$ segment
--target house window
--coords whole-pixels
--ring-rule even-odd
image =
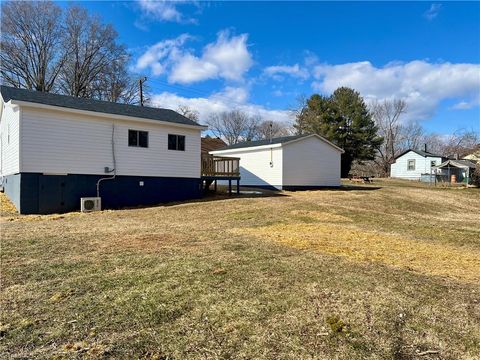
[[[433,160],[431,162],[431,167],[435,167],[436,166],[436,162],[437,161]]]
[[[139,147],[148,148],[148,132],[146,131],[130,130],[128,132],[128,145],[132,147]]]
[[[410,171],[414,171],[415,169],[415,161],[414,159],[412,160],[408,160],[407,166],[407,170]]]
[[[185,151],[185,137],[186,136],[182,135],[169,134],[168,137],[168,149],[170,150],[174,150]]]

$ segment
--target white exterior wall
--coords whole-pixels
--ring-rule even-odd
[[[317,137],[311,137],[283,145],[283,186],[340,186],[341,170],[340,172],[341,156],[341,152],[331,146]]]
[[[409,152],[400,157],[396,159],[396,162],[391,165],[391,170],[390,177],[395,178],[399,178],[411,180],[417,180],[421,178],[421,174],[430,174],[432,169],[431,166],[431,161],[436,161],[436,165],[440,165],[443,159],[439,157],[424,157],[418,154],[413,151],[409,151]],[[408,160],[415,160],[415,170],[408,170]]]
[[[277,146],[259,149],[251,148],[238,149],[238,151],[232,152],[231,150],[226,153],[222,153],[222,151],[215,151],[214,154],[216,155],[228,157],[236,157],[240,158],[240,165],[241,185],[250,186],[272,186],[280,190],[282,189],[282,148]],[[274,166],[269,166],[271,161]]]
[[[1,105],[0,136],[0,176],[4,176],[19,173],[20,169],[20,110],[19,106],[12,106],[1,101]]]
[[[200,129],[190,129],[162,123],[157,124],[140,121],[118,120],[113,114],[111,118],[96,117],[92,115],[74,114],[59,110],[22,107],[21,138],[21,172],[57,173],[62,174],[105,174],[104,167],[113,167],[111,139],[112,133],[112,125],[115,125],[115,148],[117,175],[175,177],[200,178]],[[128,147],[128,129],[148,131],[148,148]],[[168,134],[186,135],[185,151],[168,150]]]

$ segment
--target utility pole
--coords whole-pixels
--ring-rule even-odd
[[[273,121],[270,121],[269,128],[269,133],[270,143],[272,143],[273,127]]]
[[[144,105],[143,92],[143,84],[147,79],[147,77],[142,77],[144,78],[139,79],[139,83],[140,97],[140,105],[142,106]]]

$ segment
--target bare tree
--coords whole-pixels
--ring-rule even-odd
[[[400,122],[401,115],[405,113],[407,106],[405,101],[401,99],[394,99],[392,100],[385,100],[381,102],[374,102],[371,106],[370,110],[373,118],[378,128],[378,135],[384,138],[384,142],[380,146],[378,150],[378,155],[375,160],[378,165],[382,169],[384,174],[388,175],[390,170],[390,166],[394,161],[395,157],[400,151],[399,146],[401,135],[402,126]]]
[[[424,143],[424,139],[425,135],[423,128],[420,123],[414,121],[410,121],[401,128],[400,136],[399,141],[399,151],[403,151],[409,149],[417,149],[421,148]]]
[[[268,139],[271,137],[287,136],[293,134],[293,129],[288,127],[288,125],[282,122],[270,121],[263,121],[258,124],[256,131],[256,135],[255,138],[260,139]]]
[[[117,45],[116,40],[118,35],[111,25],[103,25],[98,18],[90,16],[85,9],[77,7],[72,7],[67,10],[65,29],[64,47],[69,50],[69,57],[62,68],[60,73],[59,84],[61,91],[66,94],[78,97],[92,97],[96,91],[95,87],[104,76],[108,76],[112,67],[118,66],[122,66],[122,58],[126,57],[126,52],[123,46]],[[115,96],[112,98],[119,98],[120,90],[114,88]]]
[[[480,134],[472,130],[460,129],[455,132],[451,135],[445,139],[444,146],[442,153],[446,156],[457,156],[462,157],[474,151],[477,147],[480,142]]]
[[[62,25],[62,11],[60,7],[48,1],[30,2],[15,2],[3,2],[1,8],[2,12],[1,16],[0,71],[3,82],[8,85],[41,91],[51,91],[55,84],[58,75],[67,57],[66,49],[61,46],[63,30]]]
[[[197,110],[194,110],[189,107],[185,105],[179,105],[176,111],[186,117],[193,121],[198,122],[200,114],[199,113]]]
[[[261,120],[259,117],[251,116],[246,113],[239,110],[233,110],[231,111],[211,114],[207,122],[208,127],[216,136],[224,139],[229,144],[235,144],[242,141],[255,139],[257,128]]]

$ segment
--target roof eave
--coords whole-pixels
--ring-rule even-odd
[[[331,146],[343,154],[345,151],[341,148],[331,142],[325,138],[317,134],[311,134],[303,137],[300,137],[284,143],[281,144],[283,145],[287,145],[296,142],[301,141],[308,138],[315,137]]]
[[[204,130],[208,129],[208,126],[197,124],[199,125],[192,125],[166,121],[145,118],[139,117],[135,117],[110,113],[98,112],[86,110],[76,109],[59,106],[49,105],[32,102],[11,99],[9,102],[14,105],[37,108],[49,110],[63,111],[75,114],[87,115],[104,118],[108,118],[111,119],[113,115],[117,120],[144,122],[154,124],[160,124],[178,127],[194,129],[200,130]]]
[[[223,153],[232,153],[241,151],[260,150],[272,148],[277,148],[283,146],[281,145],[283,144],[280,143],[276,144],[271,144],[255,146],[248,146],[230,149],[218,150],[211,151],[209,152],[210,154]]]

